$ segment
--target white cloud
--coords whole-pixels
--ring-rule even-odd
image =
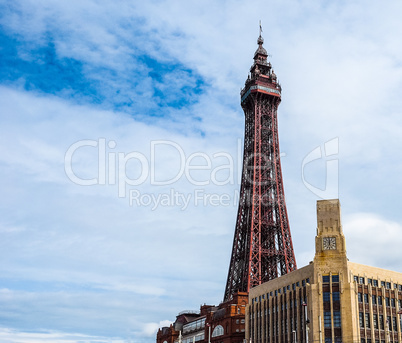
[[[344,229],[347,240],[347,246],[348,256],[351,261],[369,265],[398,271],[400,266],[402,239],[402,224],[382,217],[378,215],[370,213],[358,213],[348,216],[344,220]]]
[[[266,49],[273,55],[271,61],[283,87],[282,103],[279,108],[279,127],[285,188],[293,240],[300,268],[314,256],[315,204],[317,196],[309,191],[301,181],[301,167],[304,156],[333,137],[339,137],[339,185],[349,257],[353,261],[394,269],[400,268],[394,261],[401,260],[399,240],[402,218],[399,208],[402,165],[399,157],[402,146],[401,85],[400,4],[395,1],[385,4],[360,2],[323,5],[290,1],[285,3],[258,1],[252,6],[241,1],[188,3],[182,1],[134,2],[86,1],[54,2],[35,0],[12,4],[19,9],[2,20],[8,31],[35,47],[45,44],[50,34],[58,56],[76,59],[84,64],[84,74],[102,83],[106,94],[127,88],[135,105],[130,113],[102,110],[101,106],[81,105],[46,94],[1,87],[0,186],[2,190],[0,230],[2,287],[9,290],[0,293],[0,303],[11,326],[22,329],[2,333],[15,335],[14,341],[34,342],[42,339],[25,331],[43,328],[64,332],[63,320],[53,321],[55,315],[68,320],[71,333],[93,334],[80,325],[92,317],[92,328],[110,327],[106,335],[150,343],[157,327],[183,309],[197,309],[200,303],[218,303],[223,295],[237,206],[191,206],[184,212],[177,206],[160,206],[154,211],[145,206],[129,206],[128,199],[117,198],[117,186],[76,186],[64,174],[64,155],[70,145],[82,139],[117,141],[116,152],[140,152],[148,157],[151,140],[170,140],[179,143],[187,155],[201,151],[210,156],[217,152],[228,151],[238,163],[238,140],[243,134],[243,116],[239,103],[239,93],[251,64],[258,33],[258,20],[262,19]],[[146,66],[137,59],[141,55],[181,65],[184,69],[157,82],[163,92],[182,81],[191,88],[192,81],[183,70],[191,70],[205,81],[204,89],[189,107],[167,109],[169,117],[150,117],[152,82]],[[89,149],[76,157],[75,169],[87,177],[93,177],[98,157]],[[173,151],[166,150],[158,162],[160,176],[171,177],[177,164]],[[310,170],[309,181],[315,184],[325,183],[325,160],[318,161]],[[232,194],[239,186],[235,185],[200,187],[207,192]],[[148,181],[138,188],[145,194],[168,193],[171,187],[152,187]],[[185,194],[192,194],[197,189],[183,178],[173,188]],[[38,310],[35,323],[25,309],[27,304]],[[386,232],[380,240],[373,241],[374,232]],[[21,48],[25,59],[33,58]],[[205,180],[207,173],[197,176]]]
[[[130,342],[126,340],[115,339],[108,337],[91,336],[79,334],[58,332],[56,331],[47,331],[39,333],[19,331],[15,330],[7,329],[0,328],[0,342],[9,343],[40,343],[44,342],[63,343],[74,343],[78,342],[83,343],[125,343]]]
[[[168,320],[164,320],[157,323],[146,323],[143,330],[144,335],[150,337],[155,337],[156,334],[159,328],[165,327],[169,327],[172,322],[173,321]]]

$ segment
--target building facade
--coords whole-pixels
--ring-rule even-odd
[[[246,314],[246,340],[252,343],[386,343],[402,342],[401,337],[402,281],[402,274],[400,273],[349,262],[346,253],[346,243],[341,224],[340,205],[338,200],[323,200],[317,202],[317,233],[315,241],[315,259],[304,267],[251,289]]]
[[[245,314],[248,301],[248,293],[237,292],[229,301],[223,302],[218,306],[206,305],[202,305],[199,312],[184,311],[178,314],[175,322],[168,327],[163,327],[158,330],[156,341],[158,343],[243,343],[245,335]]]

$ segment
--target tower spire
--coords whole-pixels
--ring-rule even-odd
[[[280,159],[278,131],[277,126],[277,109],[281,100],[281,89],[271,65],[267,60],[268,55],[263,46],[262,29],[260,22],[260,34],[257,41],[258,47],[254,55],[254,62],[250,69],[250,75],[245,82],[245,86],[241,91],[241,103],[245,116],[245,129],[243,167],[239,206],[238,211],[231,258],[225,293],[225,300],[229,300],[236,292],[247,292],[253,287],[297,269],[292,243],[285,202]]]

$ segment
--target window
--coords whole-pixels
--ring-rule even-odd
[[[300,286],[299,282],[296,282],[296,286],[299,287],[300,287]]]
[[[295,290],[296,288],[296,286],[294,282],[292,285],[292,290]]]
[[[333,300],[334,302],[336,301],[340,301],[340,292],[333,292],[332,295],[333,296]]]
[[[370,328],[370,317],[369,313],[365,313],[365,324],[366,328]]]
[[[396,284],[394,284],[394,289],[397,290],[398,289],[398,285]]]
[[[361,312],[359,312],[359,326],[362,328],[364,328],[364,320],[363,313]]]
[[[393,325],[393,331],[397,331],[397,318],[395,317],[391,318],[393,319],[392,324],[393,322],[392,327]]]
[[[359,282],[360,284],[364,284],[365,283],[364,280],[365,282],[364,278],[365,277],[359,277]]]
[[[220,336],[224,334],[224,330],[222,326],[221,325],[217,325],[214,329],[212,333],[212,337],[216,337]]]
[[[390,306],[390,299],[391,298],[387,297],[385,299],[386,306]]]
[[[331,328],[331,312],[324,312],[324,327],[327,328]]]
[[[373,280],[373,285],[374,287],[378,287],[378,280]]]
[[[306,283],[305,284],[305,280],[302,280],[302,286],[305,287]]]
[[[387,328],[388,330],[392,330],[391,316],[387,316]]]
[[[334,327],[341,327],[341,316],[339,311],[334,311],[333,314],[333,319]]]
[[[374,281],[372,279],[368,278],[367,281],[368,284],[372,285],[372,281]]]
[[[364,294],[363,297],[364,295],[364,303],[367,303],[368,305],[369,301],[368,294]]]
[[[330,276],[328,275],[323,275],[323,283],[329,283],[330,281]]]
[[[335,282],[339,282],[339,275],[332,275],[332,282],[337,283]]]
[[[375,305],[377,304],[377,296],[376,295],[372,295],[372,304]]]
[[[358,277],[356,276],[354,276],[354,281],[357,282],[358,282]]]
[[[306,280],[306,283],[310,283],[310,281],[308,277]]]
[[[374,329],[378,329],[378,316],[377,314],[373,314],[373,327]]]
[[[385,282],[383,281],[381,281],[381,287],[385,287]]]
[[[386,288],[389,289],[391,289],[391,283],[389,282],[386,283]]]
[[[330,300],[330,292],[323,292],[323,301],[325,302],[329,302]]]
[[[391,306],[394,307],[395,307],[395,299],[393,298],[391,298]]]
[[[379,325],[381,330],[384,330],[384,317],[381,313],[379,316]]]
[[[378,296],[378,305],[382,305],[382,296]]]
[[[363,302],[362,295],[362,294],[360,291],[358,294],[358,302]]]

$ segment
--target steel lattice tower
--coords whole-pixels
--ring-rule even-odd
[[[239,205],[231,258],[224,299],[229,300],[236,291],[249,292],[250,288],[297,269],[292,243],[284,195],[280,157],[277,123],[277,109],[281,99],[281,89],[271,65],[267,60],[268,55],[263,46],[263,40],[260,28],[260,35],[257,41],[258,47],[254,55],[254,61],[244,87],[241,92],[241,105],[245,114],[245,130],[242,181],[241,185]]]

